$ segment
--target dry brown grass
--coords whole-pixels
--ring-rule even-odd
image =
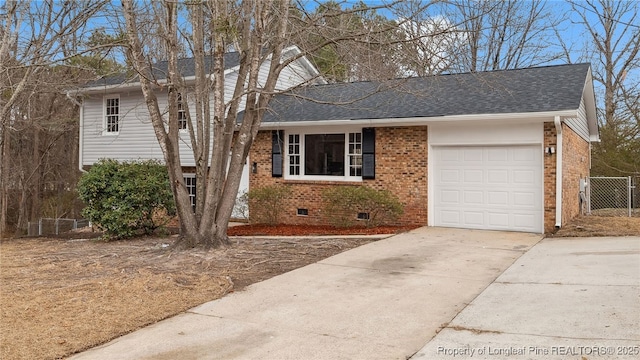
[[[175,252],[167,250],[172,238],[148,238],[127,241],[105,242],[95,240],[31,239],[8,240],[0,243],[0,359],[51,359],[60,358],[91,347],[219,297],[252,283],[263,280],[371,241],[373,239],[241,239],[231,248],[208,251],[194,250]]]
[[[575,237],[608,236],[640,236],[640,213],[635,213],[633,217],[621,216],[599,216],[591,215],[579,216],[563,227],[552,236],[557,237]]]
[[[105,342],[119,336],[242,288],[247,285],[294,269],[368,242],[373,239],[346,239],[337,237],[329,239],[289,238],[276,240],[243,238],[230,248],[209,251],[193,250],[176,252],[168,250],[174,238],[150,238],[112,242],[93,240],[45,239],[17,239],[0,242],[0,359],[51,359],[60,358]],[[553,236],[613,236],[640,235],[640,217],[619,217],[581,216],[562,228]],[[82,237],[90,234],[75,234]]]

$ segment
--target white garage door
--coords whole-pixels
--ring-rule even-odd
[[[521,231],[543,233],[543,218],[542,151],[539,146],[442,146],[433,148],[434,168],[435,172],[433,182],[435,199],[433,208],[435,226],[481,229]]]

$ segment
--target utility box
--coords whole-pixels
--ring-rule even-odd
[[[587,183],[586,178],[580,178],[579,189],[580,192],[584,192],[586,191]]]

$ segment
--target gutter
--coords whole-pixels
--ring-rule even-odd
[[[83,117],[84,108],[83,103],[79,102],[75,97],[71,96],[71,91],[66,91],[66,97],[70,100],[76,105],[80,108],[79,125],[79,138],[78,161],[79,159],[78,168],[83,173],[87,172],[83,168],[83,121],[84,115]]]
[[[558,230],[562,225],[562,182],[563,178],[562,169],[562,160],[563,156],[562,147],[563,142],[562,131],[562,124],[560,116],[554,116],[554,123],[556,130],[557,135],[556,152],[556,213],[555,217],[556,219],[555,226]]]
[[[450,123],[491,119],[497,123],[504,122],[510,122],[516,119],[524,119],[542,122],[548,121],[552,117],[558,118],[563,117],[576,117],[576,110],[563,110],[561,111],[533,112],[523,113],[472,114],[462,115],[453,115],[422,117],[394,118],[362,119],[345,119],[323,120],[281,121],[277,121],[261,122],[260,129],[279,129],[295,127],[314,126],[361,126],[382,127],[391,125],[396,126],[422,126],[427,124],[436,122],[441,123]]]

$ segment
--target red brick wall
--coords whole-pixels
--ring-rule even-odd
[[[398,127],[394,128],[376,128],[376,179],[364,181],[366,185],[379,189],[387,189],[397,196],[405,206],[405,212],[402,218],[405,224],[427,225],[427,209],[428,205],[427,190],[428,138],[427,127]]]
[[[581,137],[565,124],[562,124],[562,178],[562,225],[564,225],[580,213],[579,194],[579,179],[589,175],[590,152],[589,143]],[[554,232],[556,223],[555,215],[556,209],[555,203],[556,191],[556,166],[557,152],[553,155],[545,155],[544,162],[544,214],[545,232]],[[544,124],[544,147],[554,147],[557,151],[557,136],[554,123],[550,122]]]
[[[321,194],[323,190],[330,186],[357,186],[362,184],[378,189],[387,189],[396,195],[405,206],[405,212],[401,219],[402,224],[427,225],[427,127],[394,127],[392,128],[376,128],[376,178],[357,183],[337,182],[329,181],[325,182],[289,180],[282,178],[275,178],[271,176],[271,131],[259,131],[250,154],[250,161],[257,163],[257,173],[250,176],[250,189],[275,184],[286,184],[292,187],[292,195],[283,205],[283,222],[291,224],[320,224],[326,222],[322,212]],[[297,208],[308,208],[308,216],[297,216]]]
[[[562,206],[562,224],[564,225],[580,213],[579,188],[580,179],[589,176],[589,162],[590,150],[589,143],[581,137],[569,127],[563,124],[562,137],[563,135],[563,147],[562,170],[563,183]]]
[[[286,184],[292,186],[292,196],[283,204],[284,214],[283,222],[293,224],[319,224],[325,221],[322,212],[321,194],[323,190],[330,186],[356,186],[362,184],[378,189],[388,189],[396,195],[405,206],[405,213],[402,217],[403,224],[427,225],[427,168],[428,160],[427,127],[396,127],[392,128],[376,128],[376,178],[372,180],[365,180],[361,183],[329,182],[287,180],[271,177],[271,131],[260,131],[250,153],[250,162],[257,162],[257,173],[250,176],[250,189],[273,184]],[[578,198],[579,177],[588,176],[589,166],[589,144],[563,124],[563,224],[579,213]],[[544,232],[551,232],[555,230],[556,159],[557,153],[552,155],[544,154]],[[544,147],[554,147],[557,151],[557,136],[554,122],[546,122],[544,126]],[[297,208],[309,209],[309,216],[297,216]]]
[[[546,233],[553,232],[555,228],[556,194],[556,154],[550,155],[545,153],[544,158],[544,230]],[[546,122],[544,125],[544,148],[552,147],[557,149],[557,135],[554,123],[552,122]]]

